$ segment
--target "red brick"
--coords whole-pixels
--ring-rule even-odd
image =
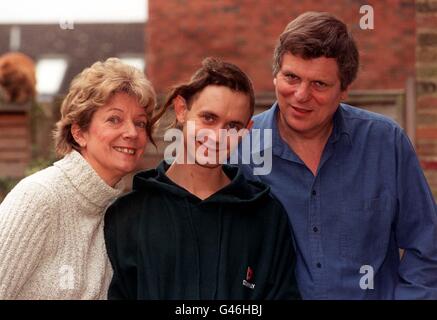
[[[361,56],[361,65],[357,80],[353,84],[351,89],[405,89],[406,79],[416,76],[416,67],[426,62],[434,63],[437,52],[434,45],[425,48],[420,46],[420,34],[425,34],[437,28],[436,11],[424,10],[429,7],[432,1],[421,1],[417,7],[415,0],[369,0],[365,1],[347,0],[320,0],[316,1],[266,0],[255,1],[245,0],[208,1],[200,0],[181,1],[177,0],[149,0],[149,19],[146,31],[148,41],[147,56],[148,74],[159,93],[166,92],[169,87],[182,81],[186,81],[204,57],[211,55],[220,57],[237,64],[252,78],[257,93],[274,91],[271,68],[273,50],[278,37],[289,21],[305,11],[328,11],[339,17],[348,24],[357,42]],[[432,86],[435,79],[418,78],[417,109],[419,115],[417,125],[417,139],[420,144],[419,155],[422,161],[425,157],[437,157],[434,151],[427,150],[425,141],[437,139],[437,123],[435,127],[424,115],[433,115],[437,107],[436,87]],[[362,4],[369,4],[374,8],[375,18],[375,30],[362,30],[358,27],[361,16],[359,9]],[[437,190],[437,178],[431,181],[433,190]]]
[[[437,126],[435,127],[429,127],[421,128],[419,127],[416,131],[416,135],[417,139],[437,139]]]
[[[214,55],[236,63],[252,77],[256,91],[273,91],[271,64],[273,51],[277,38],[288,22],[301,13],[309,10],[328,11],[343,19],[352,29],[362,54],[362,66],[359,77],[353,87],[357,89],[391,89],[404,88],[406,79],[415,73],[415,14],[414,1],[370,0],[366,3],[373,6],[375,14],[375,30],[361,30],[358,25],[362,16],[359,12],[360,4],[353,0],[330,1],[326,0],[312,1],[266,0],[256,1],[244,1],[230,0],[217,2],[198,0],[186,1],[168,0],[164,1],[149,0],[149,19],[147,29],[149,41],[147,51],[148,73],[158,92],[164,92],[172,85],[186,80],[204,57]]]
[[[428,170],[437,170],[437,161],[421,161],[421,166],[422,164],[423,169]]]
[[[435,96],[423,96],[418,98],[417,101],[417,109],[420,110],[428,110],[433,109],[437,110],[437,95]]]

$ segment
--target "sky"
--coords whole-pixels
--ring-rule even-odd
[[[143,22],[147,20],[147,0],[0,0],[0,24],[43,24],[52,23],[56,24],[65,21],[70,21],[74,23],[100,23],[109,22],[114,23],[121,22]]]

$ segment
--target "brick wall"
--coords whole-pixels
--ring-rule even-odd
[[[417,102],[416,117],[417,121],[416,140],[416,145],[428,180],[431,185],[435,197],[437,198],[437,0],[416,0],[417,40],[417,46],[416,50],[417,58],[416,62],[417,78]]]
[[[362,59],[362,66],[359,77],[353,88],[364,89],[399,89],[405,87],[406,78],[415,74],[415,13],[414,0],[336,0],[301,1],[293,0],[244,0],[205,1],[201,0],[149,0],[149,17],[147,34],[148,46],[146,51],[147,72],[159,92],[165,91],[170,86],[180,81],[185,81],[205,56],[212,55],[221,57],[237,64],[250,75],[254,82],[257,92],[273,91],[271,71],[272,54],[277,38],[288,22],[301,13],[308,10],[329,11],[345,21],[351,28],[358,42]],[[358,27],[361,16],[358,9],[365,4],[373,5],[375,15],[375,30],[362,30]]]
[[[29,117],[28,112],[6,112],[0,108],[0,170],[1,174],[0,178],[7,177],[21,177],[25,174],[25,169],[30,160],[31,153],[29,131]]]
[[[408,78],[417,76],[416,147],[428,180],[437,199],[437,0],[336,0],[301,1],[293,0],[259,0],[231,0],[215,1],[193,0],[149,0],[149,18],[146,35],[148,43],[146,51],[147,72],[159,93],[164,93],[170,86],[187,79],[203,58],[209,55],[217,56],[238,64],[253,80],[257,93],[271,93],[273,89],[271,70],[272,53],[278,36],[289,21],[301,13],[310,10],[331,12],[349,25],[357,41],[361,57],[361,67],[358,78],[351,88],[355,90],[367,90],[404,89]],[[366,3],[374,8],[374,30],[362,30],[359,26],[360,17],[359,8]]]

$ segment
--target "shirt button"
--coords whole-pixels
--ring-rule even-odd
[[[314,191],[313,189],[312,194],[314,196],[317,194],[315,189]]]
[[[318,232],[318,228],[316,227],[317,226],[313,227],[313,230],[315,233]]]
[[[318,263],[316,264],[317,268],[321,268],[322,267],[321,263]]]

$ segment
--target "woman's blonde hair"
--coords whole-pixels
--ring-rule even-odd
[[[68,154],[72,149],[79,150],[81,149],[73,137],[71,131],[72,124],[77,124],[81,130],[86,131],[91,123],[92,117],[98,108],[106,104],[111,97],[116,93],[123,92],[135,97],[140,105],[145,109],[148,121],[147,122],[146,133],[149,140],[154,144],[152,136],[152,132],[154,124],[151,119],[156,103],[156,94],[151,84],[144,74],[139,70],[124,63],[119,58],[110,58],[103,62],[96,62],[90,67],[85,69],[72,80],[69,91],[62,104],[61,109],[61,119],[56,123],[56,127],[53,133],[55,142],[55,149],[57,154],[61,156]]]

